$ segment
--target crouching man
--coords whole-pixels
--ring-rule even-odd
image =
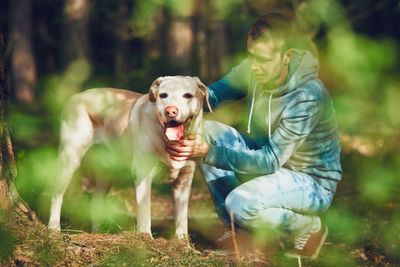
[[[230,126],[217,122],[205,121],[205,136],[192,136],[188,139],[168,143],[168,151],[174,160],[185,160],[189,158],[202,157],[200,166],[212,197],[219,217],[224,223],[230,223],[230,212],[234,214],[234,222],[240,228],[246,230],[267,228],[276,230],[279,234],[290,235],[294,246],[286,252],[288,256],[316,258],[329,230],[318,216],[328,209],[335,193],[337,184],[341,179],[340,148],[337,126],[334,118],[335,114],[329,93],[318,77],[318,61],[309,51],[296,49],[295,34],[291,21],[280,14],[268,14],[258,19],[249,32],[247,46],[248,57],[244,60],[222,79],[208,86],[211,105],[215,107],[227,100],[237,100],[247,96],[249,100],[248,125],[248,134],[242,134]],[[244,182],[237,177],[244,175],[251,178]]]

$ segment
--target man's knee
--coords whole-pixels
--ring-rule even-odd
[[[251,221],[258,212],[257,203],[252,197],[252,195],[250,191],[241,190],[240,188],[236,188],[228,194],[225,200],[225,206],[229,214],[233,213],[234,220],[241,225],[247,225],[249,221]]]
[[[233,213],[234,222],[239,225],[245,228],[270,227],[268,228],[274,229],[283,225],[286,225],[287,223],[288,216],[286,216],[289,211],[285,209],[281,208],[275,208],[259,201],[252,195],[251,191],[235,189],[228,195],[225,201],[226,210],[230,216]]]

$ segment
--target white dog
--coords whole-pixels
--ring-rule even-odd
[[[157,78],[151,86],[149,94],[144,95],[125,90],[107,88],[93,89],[74,95],[68,102],[64,110],[61,122],[59,155],[60,169],[57,186],[52,201],[48,228],[55,230],[60,230],[60,216],[63,196],[75,171],[79,166],[84,154],[93,143],[99,141],[110,144],[109,140],[113,137],[127,135],[133,144],[133,160],[132,168],[136,178],[137,231],[151,235],[151,185],[152,179],[157,173],[157,165],[160,160],[170,168],[168,180],[172,182],[175,213],[176,235],[180,240],[188,236],[188,207],[192,180],[196,162],[190,160],[182,162],[172,160],[166,150],[166,140],[179,140],[187,133],[200,134],[203,104],[204,100],[209,108],[207,87],[196,77],[170,76]],[[119,160],[128,160],[123,157]]]

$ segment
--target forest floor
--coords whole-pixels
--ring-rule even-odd
[[[132,188],[127,186],[113,188],[107,198],[116,199],[122,203],[122,222],[111,222],[99,233],[90,233],[90,223],[75,222],[67,218],[75,213],[85,213],[82,202],[74,191],[67,194],[64,202],[68,208],[68,202],[75,199],[76,203],[71,205],[70,211],[64,208],[63,231],[57,234],[49,232],[44,226],[27,232],[25,238],[11,242],[9,246],[2,244],[1,227],[0,228],[0,249],[9,248],[7,253],[0,251],[0,266],[298,266],[297,260],[287,259],[282,249],[272,246],[253,249],[252,242],[255,238],[247,239],[249,243],[239,240],[239,251],[225,250],[218,247],[215,241],[225,232],[230,230],[218,220],[207,189],[203,181],[197,176],[194,180],[189,211],[189,226],[190,244],[173,239],[173,206],[170,196],[169,185],[154,185],[152,200],[152,230],[154,239],[144,235],[136,234],[134,230],[135,198]],[[329,228],[329,234],[318,259],[314,261],[303,261],[301,266],[400,266],[400,203],[398,186],[392,190],[393,194],[380,202],[372,202],[362,194],[359,188],[363,181],[364,176],[351,167],[355,163],[371,164],[378,161],[373,158],[369,159],[352,154],[344,157],[344,177],[337,190],[333,203],[323,217]],[[48,215],[42,215],[38,214],[41,221],[46,221]],[[107,214],[106,209],[102,212]]]
[[[154,239],[144,234],[138,234],[133,231],[118,231],[118,233],[89,233],[78,230],[65,229],[60,233],[53,233],[43,228],[39,228],[27,234],[25,239],[18,241],[11,258],[3,263],[7,266],[234,266],[238,265],[253,266],[263,266],[271,261],[268,255],[253,251],[238,255],[232,250],[222,250],[217,248],[215,241],[228,229],[218,220],[215,214],[209,212],[213,207],[208,195],[201,193],[192,195],[191,213],[197,213],[197,215],[191,216],[189,221],[190,235],[190,242],[173,239],[172,199],[167,196],[154,196],[152,200],[153,225],[152,227]],[[123,193],[114,191],[112,194],[122,195]],[[209,211],[204,214],[205,209]]]
[[[163,266],[298,266],[297,260],[286,259],[282,251],[243,250],[243,245],[239,250],[239,255],[233,250],[222,250],[217,247],[215,242],[218,237],[228,229],[219,222],[215,214],[209,210],[214,209],[208,195],[203,192],[194,192],[190,209],[191,216],[189,223],[191,245],[181,241],[174,240],[171,233],[173,228],[172,207],[171,200],[167,195],[153,197],[153,226],[154,240],[145,235],[137,234],[132,231],[123,230],[112,234],[108,233],[98,234],[68,229],[59,234],[51,234],[45,229],[35,231],[27,234],[26,239],[18,241],[11,258],[0,266]],[[399,258],[388,258],[371,238],[365,238],[364,241],[348,244],[341,234],[333,230],[322,250],[319,259],[312,262],[303,261],[302,266],[400,266]],[[350,191],[345,191],[336,198],[338,203],[351,203],[351,195],[346,195]],[[374,223],[366,218],[364,226],[371,227]],[[360,229],[349,229],[349,231],[363,231]]]

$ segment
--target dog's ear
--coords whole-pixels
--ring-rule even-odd
[[[149,98],[150,102],[156,102],[156,97],[159,85],[160,85],[164,78],[165,77],[160,77],[153,81],[153,82],[150,88],[149,93]]]
[[[198,77],[193,77],[196,82],[197,85],[200,90],[200,92],[203,97],[204,101],[205,101],[208,108],[211,113],[212,111],[212,110],[211,106],[209,102],[209,94],[207,86],[203,83],[201,81]]]

